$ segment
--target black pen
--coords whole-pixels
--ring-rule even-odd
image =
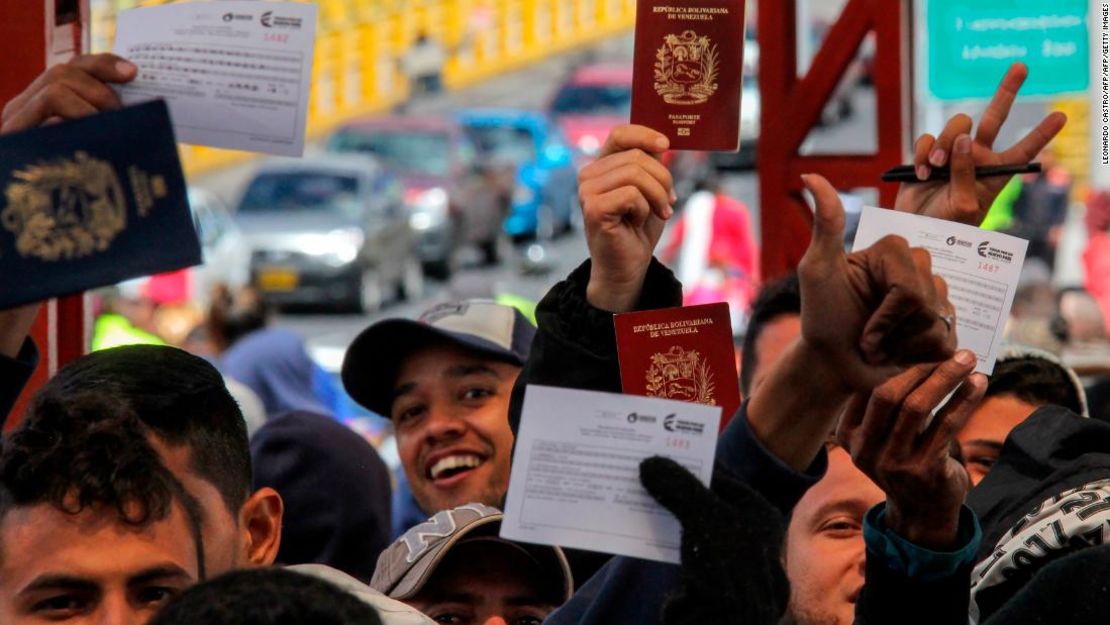
[[[952,172],[948,166],[936,167],[930,165],[930,176],[925,180],[919,180],[916,174],[914,165],[900,165],[884,172],[881,177],[882,182],[914,183],[949,180]],[[996,176],[1008,176],[1042,172],[1041,162],[1034,162],[1022,165],[1013,165],[977,167],[975,171],[976,178],[982,178]]]

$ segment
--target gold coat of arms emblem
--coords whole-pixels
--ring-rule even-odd
[[[61,159],[29,166],[15,172],[5,191],[6,205],[0,213],[0,224],[15,235],[17,253],[24,257],[34,257],[48,262],[81,258],[107,249],[119,233],[123,232],[127,224],[127,203],[120,180],[110,163],[94,158],[83,152],[76,152],[73,159]]]
[[[647,396],[711,405],[715,405],[715,384],[707,361],[695,350],[686,350],[679,346],[672,346],[668,351],[654,354],[651,358],[651,365],[646,372]]]
[[[712,44],[708,36],[699,36],[694,30],[687,30],[678,35],[669,34],[664,37],[664,43],[657,51],[654,69],[654,88],[667,104],[694,105],[706,102],[718,89],[717,78],[719,70],[719,58],[717,46]]]

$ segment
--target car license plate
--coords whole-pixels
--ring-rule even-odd
[[[283,268],[271,268],[260,270],[258,274],[258,287],[264,291],[291,291],[297,287],[299,280],[298,274],[295,270]]]

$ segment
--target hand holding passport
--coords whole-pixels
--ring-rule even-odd
[[[670,140],[670,149],[734,151],[739,150],[745,0],[701,0],[669,3],[665,0],[638,0],[631,121],[664,133]]]
[[[722,408],[721,427],[725,425],[741,405],[728,303],[716,303],[704,305],[654,310],[616,315],[614,319],[623,392],[633,394],[718,406]]]
[[[201,252],[186,197],[186,190],[166,103],[157,100],[146,104],[0,137],[0,267],[0,309],[121,282],[126,279],[200,264]]]

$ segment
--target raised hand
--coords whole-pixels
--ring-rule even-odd
[[[672,204],[676,201],[671,174],[656,158],[667,149],[668,141],[664,135],[643,126],[621,125],[611,132],[597,160],[583,168],[579,175],[579,195],[584,216],[585,232],[592,262],[590,281],[587,290],[587,299],[595,307],[613,312],[624,312],[632,309],[637,301],[655,248],[662,233],[665,221],[673,214]]]
[[[6,104],[0,117],[0,134],[35,128],[53,119],[74,119],[121,107],[120,98],[107,83],[125,83],[134,79],[137,74],[137,66],[114,54],[79,55],[66,64],[56,65],[37,77],[26,89]]]
[[[870,248],[847,255],[843,247],[844,212],[840,200],[833,187],[821,175],[804,176],[804,182],[814,196],[816,206],[811,243],[798,268],[802,297],[802,333],[804,344],[835,370],[846,387],[855,390],[869,390],[912,364],[940,361],[951,356],[955,348],[954,307],[947,301],[947,287],[942,278],[932,275],[930,254],[919,248],[911,249],[903,238],[886,236]]]
[[[1009,176],[998,176],[976,180],[972,172],[975,167],[1025,164],[1031,162],[1060,131],[1068,119],[1060,112],[1050,113],[1028,134],[1008,149],[995,151],[994,144],[998,134],[1009,113],[1028,72],[1025,64],[1015,63],[1009,69],[981,118],[973,140],[971,136],[973,120],[963,113],[951,118],[939,136],[924,133],[915,143],[913,160],[919,180],[927,178],[932,168],[951,163],[953,175],[950,181],[907,183],[901,186],[895,204],[895,209],[977,226],[982,222],[998,194],[1009,180]],[[963,174],[956,176],[957,166]]]
[[[912,364],[943,361],[954,353],[956,337],[952,329],[954,309],[947,300],[945,282],[932,274],[930,257],[924,249],[911,249],[903,238],[888,236],[867,249],[846,254],[843,247],[844,211],[836,191],[822,176],[812,175],[802,177],[817,202],[810,244],[798,268],[802,306],[802,335],[775,363],[747,402],[747,419],[753,433],[769,452],[796,470],[806,470],[817,456],[852,392],[869,392]]]
[[[986,389],[986,378],[979,374],[972,374],[977,359],[971,351],[960,351],[952,358],[938,365],[922,365],[907,370],[869,393],[853,395],[839,423],[836,438],[851,455],[858,468],[875,482],[887,495],[886,525],[907,540],[923,547],[941,551],[948,550],[957,539],[960,509],[970,485],[970,479],[963,465],[949,454],[953,440],[981,399]],[[933,417],[933,411],[943,404],[943,408]],[[945,399],[954,391],[954,395],[945,404]]]

